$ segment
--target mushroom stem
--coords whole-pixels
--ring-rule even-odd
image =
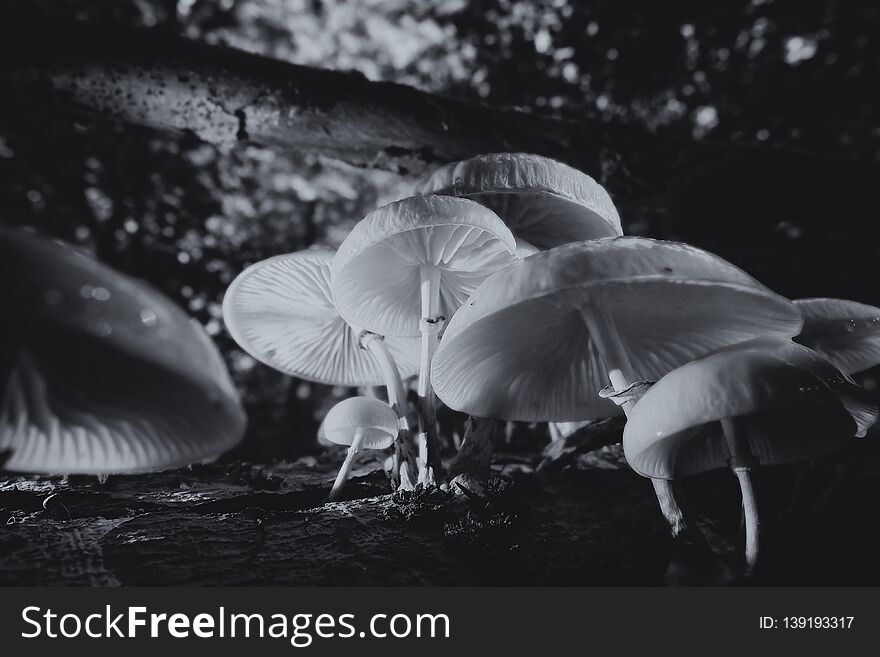
[[[432,483],[435,470],[439,469],[439,448],[436,432],[436,416],[434,395],[431,383],[431,361],[438,344],[438,336],[441,318],[439,317],[440,295],[440,271],[432,265],[422,265],[420,269],[421,285],[421,355],[418,382],[419,412],[419,482],[424,484]]]
[[[592,341],[605,368],[613,388],[618,392],[626,389],[630,385],[626,374],[631,374],[632,370],[627,353],[617,336],[617,332],[612,317],[596,303],[587,303],[581,309],[581,314]],[[636,399],[629,398],[621,404],[625,414],[629,414]]]
[[[743,511],[745,523],[745,555],[746,571],[750,574],[756,566],[759,554],[759,544],[760,522],[758,512],[757,500],[751,478],[751,468],[758,462],[752,453],[748,438],[748,434],[743,430],[741,418],[726,418],[721,420],[722,429],[731,455],[730,466],[737,478],[741,489]]]
[[[328,496],[329,501],[336,501],[340,495],[343,487],[348,479],[367,430],[362,427],[356,429],[355,434],[344,461]]]
[[[612,386],[617,393],[626,390],[630,384],[625,373],[632,371],[628,356],[619,339],[611,316],[594,303],[587,303],[581,309],[581,314],[600,358],[605,367]],[[688,529],[683,512],[675,497],[671,481],[652,479],[654,490],[662,513],[670,529],[671,535],[675,538],[685,533]],[[619,404],[628,418],[636,399],[633,395]]]
[[[371,353],[376,360],[382,373],[387,391],[389,405],[394,409],[401,421],[401,429],[408,429],[406,418],[406,393],[401,376],[394,360],[383,338],[373,333],[364,331],[360,336],[360,345]]]
[[[672,480],[651,479],[661,511],[669,526],[672,537],[676,538],[684,534],[687,526],[684,515],[675,498]]]
[[[406,414],[407,406],[407,394],[398,368],[382,336],[364,330],[360,337],[360,345],[371,353],[378,363],[384,378],[389,404],[395,411],[399,419],[400,434],[394,444],[394,452],[392,458],[392,479],[395,485],[400,485],[401,481],[400,471],[401,467],[411,468],[415,465],[409,462],[410,451],[406,448],[410,433]],[[413,468],[407,474],[410,481],[416,479],[416,473]]]

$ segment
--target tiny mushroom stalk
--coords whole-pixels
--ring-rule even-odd
[[[243,349],[256,359],[288,375],[319,383],[354,387],[385,384],[390,407],[398,414],[402,440],[397,440],[392,473],[397,484],[400,465],[414,468],[415,463],[408,463],[406,447],[408,435],[406,392],[401,375],[408,376],[418,371],[419,339],[406,337],[384,337],[344,322],[333,302],[330,279],[334,251],[314,249],[278,256],[256,263],[241,273],[229,287],[223,301],[223,316],[230,334]],[[408,478],[415,479],[416,473],[413,468]]]
[[[387,336],[421,336],[418,390],[420,405],[419,451],[420,455],[419,482],[432,483],[440,470],[439,443],[436,434],[435,403],[431,377],[431,364],[444,323],[487,276],[518,258],[515,253],[516,245],[512,234],[494,213],[470,200],[438,196],[418,196],[395,202],[373,211],[357,224],[341,245],[333,262],[333,296],[340,313],[348,322]]]
[[[389,404],[395,411],[400,419],[401,430],[408,430],[408,424],[406,416],[406,406],[407,396],[405,387],[399,370],[384,338],[376,334],[362,330],[356,332],[358,343],[362,348],[367,350],[375,359],[383,375]]]
[[[385,385],[388,402],[398,415],[400,435],[394,444],[394,453],[392,457],[391,477],[394,484],[405,489],[413,489],[413,482],[417,476],[414,459],[410,447],[410,429],[407,417],[407,390],[393,357],[383,337],[361,329],[357,333],[360,346],[370,352],[376,360],[385,378]]]
[[[488,278],[461,308],[448,327],[432,364],[436,394],[448,407],[482,417],[528,421],[571,421],[615,416],[618,404],[627,414],[652,381],[688,361],[727,345],[760,336],[790,337],[799,331],[802,317],[791,302],[775,294],[737,268],[714,255],[683,244],[632,237],[621,237],[568,244],[526,257]],[[684,518],[667,481],[654,482],[659,502],[674,536],[685,530]],[[599,395],[609,378],[613,386]]]
[[[242,440],[247,419],[221,356],[208,335],[175,304],[141,282],[101,264],[73,248],[20,231],[0,227],[0,302],[11,321],[5,322],[3,351],[11,355],[9,378],[0,382],[0,454],[6,454],[5,469],[32,473],[105,475],[157,471],[212,460]]]
[[[636,404],[625,427],[623,444],[628,463],[638,474],[655,479],[669,480],[727,466],[735,473],[740,487],[745,525],[745,564],[749,574],[758,564],[760,529],[758,500],[751,476],[756,466],[790,463],[816,458],[847,446],[853,436],[862,437],[878,417],[878,407],[869,394],[818,354],[789,340],[761,338],[728,347],[684,365],[663,376]]]
[[[419,458],[422,463],[428,464],[436,461],[436,456],[428,457],[429,447],[434,452],[436,414],[434,394],[430,382],[430,364],[439,342],[439,333],[446,318],[439,314],[440,298],[440,271],[432,265],[421,265],[419,269],[421,305],[421,318],[419,324],[421,335],[421,346],[417,393],[420,401],[419,428]]]
[[[366,397],[354,397],[339,402],[328,413],[323,423],[324,434],[327,440],[340,445],[348,446],[348,452],[332,487],[328,499],[333,502],[338,499],[360,451],[364,449],[384,449],[391,446],[397,438],[399,426],[397,414],[387,405],[377,399]]]

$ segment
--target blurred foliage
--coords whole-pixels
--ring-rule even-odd
[[[880,131],[873,98],[880,67],[880,51],[869,39],[880,32],[880,5],[868,2],[733,0],[723,3],[601,0],[584,4],[568,0],[427,0],[416,3],[399,0],[8,0],[0,4],[4,21],[23,14],[151,27],[307,65],[359,71],[370,79],[392,80],[465,99],[568,117],[590,117],[597,121],[637,124],[670,135],[733,142],[751,142],[870,160],[880,157]],[[403,193],[411,182],[389,173],[355,169],[326,160],[242,145],[225,152],[191,138],[105,124],[29,125],[23,120],[0,126],[0,220],[68,239],[114,266],[148,280],[188,310],[218,342],[245,397],[251,419],[250,456],[289,455],[310,449],[323,410],[344,392],[291,380],[262,366],[236,348],[223,329],[220,314],[223,291],[235,275],[251,262],[318,243],[336,246],[353,223],[372,208]]]

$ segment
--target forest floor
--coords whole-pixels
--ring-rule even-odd
[[[480,500],[438,492],[409,499],[390,495],[384,471],[372,464],[363,465],[348,484],[344,502],[323,503],[338,464],[312,457],[271,464],[226,463],[147,475],[113,477],[101,484],[93,477],[0,477],[0,585],[637,585],[743,583],[737,576],[738,490],[734,478],[724,471],[693,479],[683,491],[717,558],[693,562],[692,546],[675,544],[668,538],[649,483],[627,468],[616,445],[539,467],[543,455],[498,454],[489,497]],[[822,511],[804,504],[831,483],[835,468],[818,469],[805,480],[806,493],[792,503],[793,470],[765,469],[758,482],[763,507],[763,568],[754,583],[806,585],[880,585],[880,498],[877,494],[880,472],[869,470],[843,481]]]

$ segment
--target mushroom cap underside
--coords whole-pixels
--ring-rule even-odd
[[[3,350],[8,356],[10,370],[4,381],[0,451],[10,450],[5,468],[31,472],[80,473],[138,472],[169,468],[214,458],[243,437],[246,420],[240,401],[219,352],[205,331],[170,300],[141,282],[101,264],[69,246],[19,230],[0,227],[0,300],[15,322],[5,323]]]
[[[56,474],[118,474],[157,471],[213,460],[243,439],[247,419],[238,401],[180,378],[161,367],[120,357],[108,358],[102,344],[98,350],[82,337],[57,343],[65,348],[33,350],[22,347],[4,384],[0,406],[0,452],[10,451],[4,468],[11,471]]]
[[[482,417],[528,421],[573,421],[619,415],[617,407],[597,394],[609,381],[594,339],[582,316],[584,308],[607,315],[634,371],[625,373],[633,381],[656,380],[680,365],[722,347],[760,336],[790,337],[800,330],[801,318],[793,304],[718,257],[685,245],[638,238],[615,238],[566,245],[530,256],[494,274],[471,296],[449,323],[432,363],[432,383],[439,398],[451,408]]]
[[[448,319],[488,275],[518,259],[515,254],[516,242],[510,231],[494,213],[472,201],[450,197],[426,196],[408,198],[375,210],[357,224],[338,250],[333,263],[333,297],[341,315],[350,322],[373,332],[388,336],[418,336],[420,332],[422,269],[432,269],[439,274],[439,313]]]
[[[365,429],[362,447],[369,449],[383,449],[390,446],[398,437],[399,421],[396,414],[391,407],[377,399],[365,397],[354,397],[339,402],[329,411],[322,424],[324,435],[330,442],[341,445],[351,445],[357,429]]]
[[[361,347],[358,330],[347,323],[339,314],[333,301],[330,276],[334,252],[329,250],[309,250],[273,257],[255,264],[243,271],[228,288],[223,301],[223,316],[230,334],[243,349],[259,361],[289,375],[323,384],[353,386],[386,384],[380,365],[370,351]],[[419,339],[406,337],[387,337],[385,342],[402,377],[414,375],[418,371]]]
[[[641,475],[666,479],[698,473],[726,466],[730,455],[719,421],[728,418],[740,418],[739,429],[745,433],[752,451],[762,464],[783,464],[816,458],[846,447],[855,435],[863,434],[877,419],[878,407],[867,392],[844,378],[829,364],[807,349],[784,340],[757,340],[726,348],[682,366],[663,377],[635,404],[624,432],[624,448],[628,463]]]

